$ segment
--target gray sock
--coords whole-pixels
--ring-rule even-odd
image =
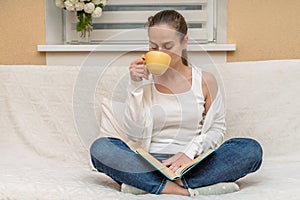
[[[216,184],[203,187],[195,188],[193,189],[189,188],[188,190],[190,194],[190,196],[207,195],[216,195],[230,193],[235,192],[239,190],[239,186],[236,183],[232,182],[221,182],[223,183],[218,183]]]
[[[121,186],[121,192],[134,194],[137,195],[146,194],[148,193],[144,191],[135,187],[128,185],[123,183]]]

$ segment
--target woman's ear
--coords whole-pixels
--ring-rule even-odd
[[[188,35],[185,35],[184,38],[183,42],[184,48],[185,49],[187,49],[188,43]]]

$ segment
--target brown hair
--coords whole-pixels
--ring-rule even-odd
[[[177,32],[180,38],[181,43],[182,42],[187,34],[188,29],[187,24],[184,17],[178,12],[174,10],[164,10],[157,13],[153,16],[148,17],[148,21],[147,26],[150,27],[161,24],[167,24],[173,27]],[[181,56],[182,57],[182,61],[184,65],[188,66],[187,55],[187,51],[188,50],[184,49]]]

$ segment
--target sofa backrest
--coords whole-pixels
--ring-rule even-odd
[[[85,71],[79,66],[0,66],[0,92],[1,124],[0,128],[1,134],[0,145],[15,146],[28,146],[43,155],[60,157],[65,160],[70,155],[79,160],[83,158],[77,154],[84,155],[91,142],[100,135],[101,103],[104,97],[112,100],[121,106],[126,97],[126,89],[129,77],[127,67],[111,67],[106,69],[91,67]],[[267,61],[231,63],[216,66],[215,71],[225,94],[227,131],[226,138],[237,137],[251,137],[256,139],[262,144],[266,155],[283,154],[290,152],[300,152],[300,60],[283,60],[281,61]],[[50,143],[56,143],[55,149],[46,146]],[[290,144],[288,149],[282,144]],[[204,69],[211,69],[208,65]],[[80,141],[85,147],[81,146]]]

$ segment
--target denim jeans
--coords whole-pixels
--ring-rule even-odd
[[[181,178],[185,188],[195,188],[209,185],[221,182],[232,182],[238,180],[238,179],[258,170],[262,162],[262,148],[258,142],[249,138],[234,138],[224,142],[216,151],[193,168]],[[149,193],[156,194],[160,194],[164,188],[167,180],[160,172],[156,170],[139,155],[134,152],[122,141],[116,138],[99,138],[93,142],[90,151],[92,162],[95,168],[100,172],[104,173],[120,184],[123,183],[130,185],[143,190]],[[167,154],[153,154],[153,156],[160,160],[167,159],[173,155]]]

